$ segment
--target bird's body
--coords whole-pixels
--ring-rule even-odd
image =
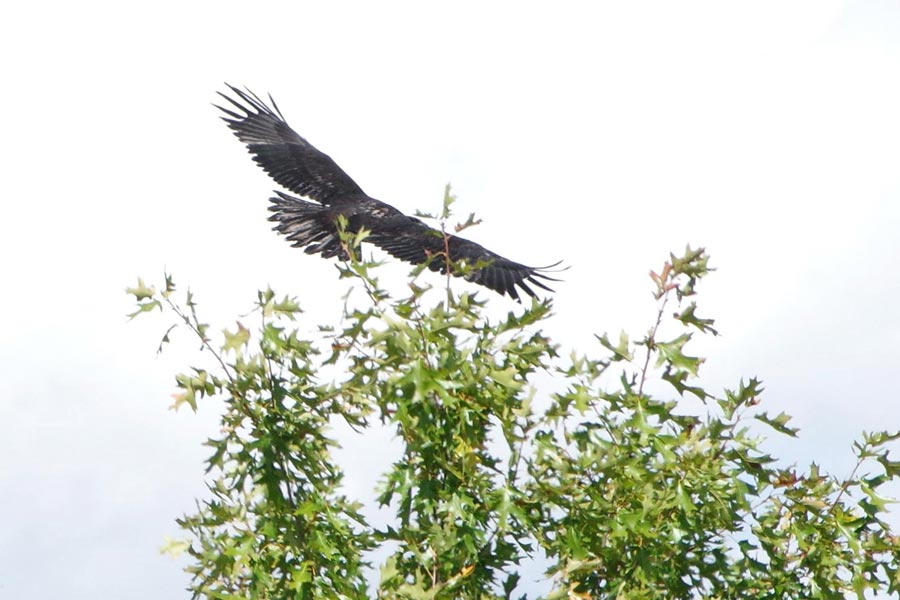
[[[337,226],[338,216],[344,216],[349,232],[369,231],[365,241],[372,243],[395,257],[413,264],[427,263],[430,270],[439,271],[453,263],[464,262],[471,268],[465,274],[466,279],[518,300],[517,286],[531,296],[536,296],[528,283],[552,292],[540,280],[553,280],[542,273],[543,268],[528,267],[499,256],[476,243],[454,235],[446,235],[416,218],[408,216],[388,204],[370,197],[327,155],[319,151],[289,127],[272,99],[270,107],[251,92],[228,86],[238,99],[219,94],[244,114],[218,106],[228,116],[223,118],[239,139],[246,144],[254,159],[278,184],[308,200],[277,191],[270,207],[275,228],[297,247],[309,254],[320,254],[326,258],[349,258],[340,238]]]

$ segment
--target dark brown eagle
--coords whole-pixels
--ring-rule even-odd
[[[280,185],[312,202],[278,191],[271,201],[271,221],[276,222],[275,229],[308,254],[321,254],[324,258],[338,257],[344,261],[349,258],[339,235],[336,222],[339,215],[345,216],[349,232],[370,231],[365,241],[373,243],[395,257],[413,264],[425,263],[433,271],[444,271],[450,263],[462,262],[474,268],[465,274],[466,279],[519,300],[518,287],[530,296],[536,296],[529,284],[548,291],[554,291],[539,280],[558,281],[541,273],[552,267],[528,267],[500,256],[471,241],[452,235],[445,235],[416,218],[405,215],[390,205],[370,197],[327,155],[318,150],[289,127],[271,96],[271,107],[250,91],[226,84],[235,97],[218,93],[239,112],[215,105],[227,115],[223,119],[242,143],[246,144],[255,161]]]

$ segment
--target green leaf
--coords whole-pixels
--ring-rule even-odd
[[[602,346],[613,353],[612,361],[629,361],[633,360],[633,353],[631,352],[629,339],[626,333],[623,330],[620,334],[618,344],[614,345],[611,343],[606,334],[599,336],[594,336],[598,339]]]
[[[176,289],[175,283],[173,277],[168,273],[164,273],[165,288],[163,293],[164,297],[169,297]]]
[[[222,346],[222,351],[238,351],[247,344],[250,338],[250,331],[239,322],[236,322],[237,330],[233,333],[227,330],[228,329],[223,330],[224,339],[224,343]]]
[[[662,375],[662,379],[670,383],[682,397],[685,392],[688,392],[703,400],[711,396],[707,392],[698,386],[691,386],[686,383],[690,375],[687,371],[676,369],[672,369],[670,365],[664,371]]]
[[[126,293],[134,295],[136,300],[139,302],[153,297],[156,292],[154,287],[146,285],[142,278],[138,278],[137,286],[126,288]]]
[[[718,335],[717,329],[713,328],[714,320],[701,318],[697,317],[695,313],[697,306],[696,302],[692,302],[679,313],[674,316],[685,325],[693,326],[705,333],[710,333],[714,335]]]
[[[756,419],[768,425],[777,431],[783,433],[792,437],[796,437],[800,429],[788,427],[786,424],[790,421],[792,417],[783,412],[782,412],[774,418],[765,413],[754,415]]]
[[[162,306],[160,302],[156,300],[151,300],[151,301],[140,303],[138,305],[138,309],[128,315],[129,319],[133,319],[140,314],[148,312],[158,308],[162,310]]]
[[[177,540],[165,535],[164,539],[164,543],[159,550],[160,554],[166,554],[173,558],[177,558],[190,548],[190,542],[185,540]]]
[[[659,353],[659,357],[657,361],[657,366],[661,366],[667,364],[679,369],[683,369],[692,375],[697,376],[699,367],[703,362],[702,358],[689,356],[683,353],[684,347],[691,338],[691,334],[686,333],[668,342],[655,342],[655,348]]]
[[[451,193],[451,184],[447,183],[445,186],[442,206],[441,217],[442,221],[448,219],[452,213],[451,207],[457,201],[456,196]]]
[[[490,378],[505,387],[517,390],[522,388],[522,382],[516,379],[518,372],[515,367],[511,367],[501,370],[492,370],[490,373]]]

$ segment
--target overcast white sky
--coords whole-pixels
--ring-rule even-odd
[[[460,216],[474,210],[485,222],[470,236],[527,265],[563,260],[571,266],[558,290],[550,335],[565,345],[586,345],[595,331],[644,331],[652,315],[647,272],[687,243],[707,246],[717,270],[702,290],[703,313],[716,317],[723,336],[703,346],[710,385],[734,385],[742,375],[765,380],[767,406],[794,414],[801,439],[776,446],[778,452],[846,474],[852,441],[863,429],[900,428],[897,381],[900,358],[900,108],[900,2],[848,0],[719,2],[531,2],[375,3],[19,2],[3,9],[0,24],[4,124],[0,184],[0,266],[2,275],[0,353],[0,598],[138,599],[181,598],[187,581],[177,563],[156,553],[165,535],[179,534],[173,522],[202,492],[202,441],[215,425],[216,405],[196,415],[167,411],[174,373],[191,362],[189,343],[159,360],[153,355],[163,321],[125,324],[129,305],[122,290],[139,276],[158,280],[165,268],[194,290],[206,314],[222,327],[250,307],[256,290],[267,285],[299,295],[313,323],[334,318],[343,287],[330,264],[292,249],[268,229],[266,203],[273,186],[219,120],[210,104],[225,81],[273,94],[292,126],[335,159],[369,193],[407,211],[437,209],[445,182],[455,185]],[[362,490],[371,486],[369,463],[351,479]]]

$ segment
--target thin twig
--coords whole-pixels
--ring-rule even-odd
[[[669,297],[669,289],[663,294],[663,300],[657,315],[656,321],[646,341],[647,352],[641,374],[638,392],[639,397],[643,395],[643,387],[646,380],[646,376],[649,365],[651,353],[655,345],[655,338],[657,331],[660,326]]]
[[[449,236],[446,231],[445,224],[443,218],[440,222],[441,230],[444,246],[446,281],[446,286],[448,309],[452,301],[451,284],[451,272],[452,264],[450,256],[449,243]]]
[[[169,297],[165,299],[170,308],[175,312],[201,341],[202,347],[205,347],[215,358],[223,370],[230,383],[232,388],[232,396],[236,388],[236,383],[231,374],[227,365],[216,350],[211,345],[208,339],[191,320],[188,316],[183,313],[178,306],[173,303]],[[196,315],[192,311],[192,315],[196,321]]]
[[[865,456],[860,456],[850,475],[842,484],[836,497],[829,508],[829,514],[832,513],[843,495],[849,487],[857,472],[861,466],[865,461]]]

